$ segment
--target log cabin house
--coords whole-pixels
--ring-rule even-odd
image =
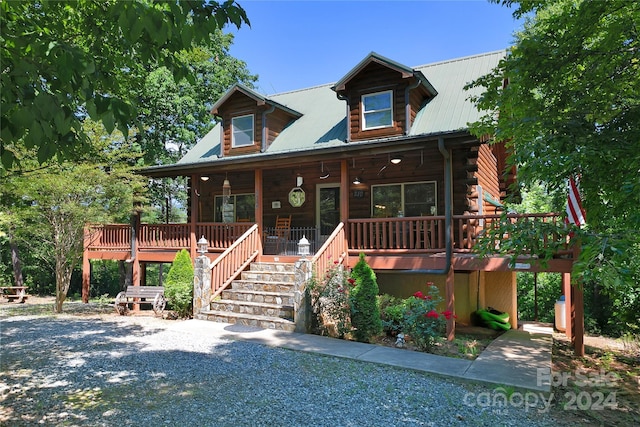
[[[237,258],[229,253],[243,251],[229,273],[211,276],[214,295],[251,262],[292,262],[298,259],[298,242],[304,237],[310,242],[311,254],[320,271],[327,270],[328,259],[353,267],[362,252],[376,273],[381,292],[406,297],[423,288],[428,280],[440,287],[448,309],[456,313],[458,323],[469,324],[472,311],[489,306],[509,313],[512,326],[517,327],[516,275],[507,258],[498,256],[480,258],[471,251],[480,233],[500,215],[503,201],[515,179],[515,169],[506,169],[508,152],[503,143],[489,144],[470,134],[467,125],[480,117],[463,86],[493,69],[507,52],[499,51],[411,68],[372,52],[335,83],[265,97],[238,83],[232,87],[211,108],[218,124],[176,164],[146,168],[142,173],[150,177],[186,176],[189,180],[188,223],[180,224],[115,224],[88,227],[84,254],[83,295],[88,298],[91,259],[119,259],[133,262],[133,285],[144,283],[146,263],[171,262],[179,249],[187,248],[195,259],[197,240],[204,236],[209,244],[207,255],[212,261],[220,257]],[[556,258],[543,269],[530,257],[515,265],[521,271],[551,271],[563,273],[565,292],[569,287],[572,260],[570,255]],[[555,214],[513,216],[513,220],[563,221]],[[291,219],[284,233],[276,234],[276,220]],[[455,325],[451,319],[446,330],[452,339]],[[238,241],[251,241],[249,250]]]

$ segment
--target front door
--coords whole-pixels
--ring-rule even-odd
[[[317,230],[319,230],[320,242],[324,242],[326,239],[333,231],[340,221],[340,189],[339,184],[320,184],[317,189],[317,201],[316,205],[318,210],[316,215],[317,221]]]

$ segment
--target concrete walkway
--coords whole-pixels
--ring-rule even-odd
[[[550,382],[540,380],[540,375],[549,374],[551,367],[551,356],[552,338],[549,330],[510,330],[498,337],[474,360],[468,360],[441,356],[420,352],[312,335],[192,319],[185,322],[180,322],[171,328],[188,333],[198,333],[213,334],[218,337],[234,340],[242,340],[270,346],[382,364],[466,380],[483,382],[500,385],[545,392],[550,392]]]

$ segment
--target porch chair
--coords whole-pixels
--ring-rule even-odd
[[[275,228],[274,226],[273,232],[266,236],[265,246],[275,246],[275,254],[279,254],[280,248],[283,244],[286,250],[288,241],[290,237],[291,221],[291,214],[287,217],[280,217],[279,214],[276,218]]]

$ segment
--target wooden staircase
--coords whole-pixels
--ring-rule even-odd
[[[294,264],[276,263],[260,263],[256,262],[250,264],[249,270],[243,271],[240,279],[234,280],[229,288],[223,291],[220,298],[211,302],[209,310],[200,311],[201,318],[212,321],[281,330],[291,331],[295,330],[294,317],[294,289],[295,279]]]

